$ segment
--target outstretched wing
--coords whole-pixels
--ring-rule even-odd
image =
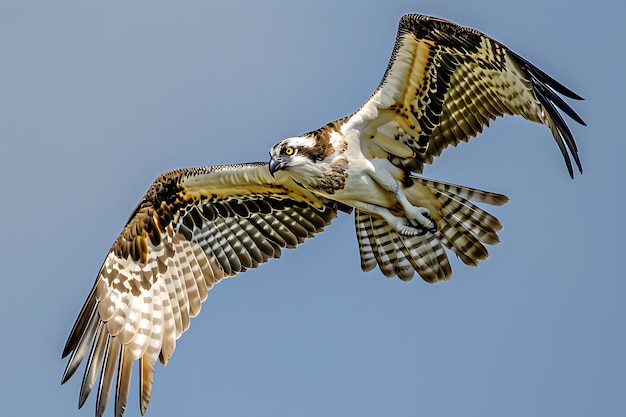
[[[281,248],[295,246],[323,229],[338,214],[334,203],[319,199],[280,173],[273,179],[266,164],[259,163],[176,170],[164,173],[154,182],[133,213],[109,252],[66,343],[63,356],[71,355],[61,382],[68,381],[89,351],[79,398],[79,406],[83,405],[100,372],[96,415],[102,415],[107,404],[116,373],[115,415],[122,416],[127,400],[133,363],[139,359],[139,381],[141,412],[145,412],[149,401],[156,359],[166,364],[175,349],[176,340],[189,326],[190,318],[198,314],[209,289],[222,279],[255,267],[271,258],[280,257]]]
[[[566,163],[569,173],[573,178],[573,171],[568,150],[581,173],[582,168],[574,138],[557,108],[579,123],[584,124],[583,120],[571,109],[557,93],[573,99],[583,99],[500,43],[475,30],[463,27],[445,20],[419,15],[405,15],[400,21],[394,49],[383,79],[375,92],[361,108],[346,120],[345,129],[355,129],[360,132],[361,146],[367,157],[387,157],[396,165],[417,173],[422,173],[424,163],[429,163],[449,145],[455,146],[461,141],[467,141],[482,131],[492,119],[505,115],[520,115],[528,120],[549,126]]]

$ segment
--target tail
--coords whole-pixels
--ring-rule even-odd
[[[497,231],[501,230],[502,226],[498,219],[470,201],[495,205],[505,204],[509,199],[503,195],[418,177],[413,177],[414,184],[404,192],[411,202],[418,206],[428,207],[431,211],[431,217],[437,224],[437,231],[420,236],[402,236],[382,218],[359,210],[355,211],[355,223],[361,258],[362,271],[370,271],[378,265],[382,273],[388,277],[398,276],[403,281],[411,280],[416,272],[426,281],[431,283],[448,279],[452,272],[444,246],[451,250],[467,265],[478,266],[478,261],[488,258],[488,251],[483,244],[495,244],[499,242]]]

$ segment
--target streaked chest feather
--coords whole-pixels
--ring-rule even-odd
[[[394,195],[390,192],[382,187],[374,178],[375,171],[384,169],[390,171],[393,175],[398,173],[392,172],[399,169],[390,164],[388,160],[378,158],[371,160],[364,157],[359,151],[360,157],[349,157],[350,161],[350,165],[346,172],[346,177],[345,186],[340,190],[336,191],[332,198],[345,204],[353,205],[354,202],[363,202],[379,206],[391,208],[395,207],[398,202]]]
[[[320,164],[324,167],[323,175],[317,177],[316,181],[310,184],[310,189],[329,198],[349,205],[356,201],[368,203],[386,207],[396,207],[397,201],[393,195],[381,187],[372,176],[378,170],[389,170],[394,177],[403,175],[401,171],[384,158],[369,159],[364,156],[358,141],[351,140],[350,135],[345,136],[337,131],[333,136],[334,144],[338,150],[328,162],[324,161]]]
[[[348,175],[348,162],[346,158],[342,156],[334,159],[331,163],[327,164],[326,168],[322,176],[319,177],[317,181],[311,183],[310,188],[315,191],[331,196],[337,192],[345,188]]]

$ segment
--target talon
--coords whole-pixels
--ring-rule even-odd
[[[436,222],[431,218],[429,213],[427,209],[423,209],[421,214],[421,218],[407,218],[411,227],[417,230],[417,236],[422,236],[429,232],[434,234],[438,230]]]
[[[425,233],[424,229],[420,228],[413,227],[408,225],[397,225],[396,230],[402,235],[411,237],[414,236],[421,236]]]
[[[430,216],[430,211],[423,207],[411,207],[411,210],[405,210],[405,215],[407,219],[414,226],[420,229],[425,229],[431,232],[434,227],[436,231],[436,225]]]
[[[436,226],[431,226],[427,228],[422,226],[418,224],[398,224],[395,229],[401,234],[405,236],[424,236],[429,232],[433,233],[437,230]]]
[[[432,227],[428,227],[428,228],[420,226],[419,226],[415,228],[419,231],[418,232],[417,236],[423,236],[430,232],[432,233]],[[435,230],[436,232],[436,227]]]

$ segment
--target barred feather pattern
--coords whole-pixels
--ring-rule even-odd
[[[96,416],[103,415],[111,394],[115,392],[115,416],[122,416],[127,405],[133,364],[139,360],[140,409],[142,414],[146,411],[150,398],[156,361],[166,365],[176,348],[176,341],[189,326],[191,318],[198,315],[210,289],[221,280],[256,267],[270,259],[281,257],[281,248],[292,248],[323,229],[336,215],[335,203],[315,200],[286,177],[271,178],[266,164],[241,164],[232,166],[207,167],[170,171],[158,178],[141,201],[106,257],[91,291],[68,338],[62,357],[71,355],[61,381],[66,383],[86,357],[86,364],[79,395],[79,409],[95,387],[99,373],[100,379],[97,389]]]
[[[501,205],[509,201],[506,196],[476,189],[419,177],[412,177],[413,181],[427,187],[440,203],[439,213],[431,213],[432,219],[436,219],[438,231],[420,236],[403,236],[380,217],[359,210],[355,211],[355,224],[361,259],[362,270],[368,272],[377,266],[386,277],[398,276],[403,281],[412,280],[415,271],[427,282],[432,283],[448,279],[452,272],[446,252],[442,244],[452,251],[467,265],[478,266],[478,261],[488,258],[488,251],[483,244],[497,244],[499,240],[497,232],[503,228],[499,220],[469,200],[494,205]]]
[[[431,163],[444,149],[476,136],[493,120],[504,115],[519,115],[530,121],[540,123],[549,127],[566,164],[569,174],[573,177],[572,158],[582,174],[582,166],[574,138],[559,110],[584,126],[584,121],[559,95],[578,101],[582,98],[531,63],[499,42],[478,31],[441,19],[420,15],[404,15],[400,21],[392,55],[380,85],[369,100],[347,121],[361,131],[364,145],[372,155],[388,157],[395,165],[420,174],[425,163]]]
[[[79,408],[83,405],[95,385],[99,370],[101,375],[96,404],[96,415],[101,416],[105,411],[115,376],[117,380],[115,388],[115,415],[121,416],[125,409],[130,387],[130,378],[134,361],[139,360],[139,383],[141,410],[143,415],[148,405],[154,374],[154,367],[158,357],[165,365],[175,349],[176,341],[189,326],[191,318],[200,312],[201,305],[213,284],[226,276],[223,272],[197,244],[187,241],[170,226],[162,240],[160,247],[152,247],[146,265],[142,266],[133,260],[120,258],[112,250],[105,260],[93,291],[88,298],[68,342],[75,345],[63,378],[63,383],[72,376],[84,358],[90,342],[92,346],[88,357],[79,396]]]
[[[361,267],[364,272],[370,271],[378,265],[382,273],[389,278],[397,276],[404,281],[411,281],[416,271],[425,281],[433,283],[450,277],[451,269],[445,251],[436,235],[431,234],[411,237],[401,235],[382,218],[356,209],[355,214],[355,224],[361,259]]]
[[[477,135],[495,118],[510,114],[548,125],[573,178],[573,163],[583,172],[575,140],[560,112],[584,126],[584,122],[561,96],[580,101],[581,97],[502,44],[477,31],[441,19],[413,14],[402,17],[391,57],[381,83],[369,99],[355,113],[295,139],[312,145],[302,152],[275,156],[289,156],[269,170],[268,164],[258,163],[173,170],[162,174],[143,197],[105,259],[95,283],[73,327],[62,355],[70,357],[61,382],[68,381],[82,362],[86,362],[78,403],[82,406],[97,382],[96,416],[102,416],[111,394],[115,391],[115,416],[122,416],[127,403],[133,364],[139,360],[140,407],[142,415],[148,406],[157,358],[165,365],[173,354],[178,337],[187,329],[213,284],[281,255],[281,248],[293,247],[322,230],[337,215],[337,210],[350,211],[354,201],[388,210],[399,217],[405,213],[391,194],[355,201],[375,190],[367,180],[373,160],[388,160],[394,167],[388,173],[403,186],[409,203],[429,210],[438,230],[419,236],[403,236],[379,216],[356,210],[355,221],[363,271],[369,271],[378,266],[384,275],[410,281],[416,272],[428,283],[448,279],[452,272],[445,247],[457,255],[465,264],[474,266],[489,255],[485,245],[497,244],[501,223],[475,203],[499,205],[509,200],[502,195],[412,176],[448,148]],[[333,172],[332,177],[314,181],[317,172]],[[289,167],[294,176],[300,169],[304,182],[282,171]],[[328,170],[322,164],[336,164],[341,168]]]

